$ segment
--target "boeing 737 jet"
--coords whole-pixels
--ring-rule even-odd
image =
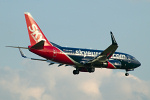
[[[22,49],[27,49],[31,52],[43,57],[43,59],[30,58],[28,59],[34,60],[45,61],[49,62],[49,65],[56,64],[60,64],[57,66],[61,66],[63,65],[68,66],[72,66],[76,69],[74,70],[73,71],[74,76],[75,75],[79,74],[79,72],[87,72],[91,73],[95,71],[96,68],[100,68],[117,69],[123,69],[126,71],[125,75],[127,76],[129,75],[128,71],[132,71],[136,68],[140,66],[141,64],[136,58],[130,55],[125,53],[115,52],[118,47],[118,45],[116,41],[112,32],[110,32],[111,36],[112,43],[109,47],[104,50],[84,49],[80,48],[64,47],[63,47],[52,42],[49,42],[48,40],[43,33],[38,25],[33,18],[30,13],[26,12],[25,11],[25,16],[27,27],[28,32],[30,41],[31,44],[27,47],[23,47],[7,46],[8,47],[19,48],[19,50],[21,54],[22,57],[27,58],[23,53],[21,50]]]

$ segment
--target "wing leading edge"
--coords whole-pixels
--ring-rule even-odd
[[[112,44],[99,55],[93,59],[87,62],[87,63],[96,64],[102,62],[106,62],[110,57],[111,59],[111,57],[118,47],[118,45],[116,41],[112,32],[110,32],[111,36]]]

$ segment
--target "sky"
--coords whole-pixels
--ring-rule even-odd
[[[92,100],[90,99],[99,100],[108,100],[112,99],[119,100],[150,100],[150,68],[149,64],[150,38],[150,0],[31,0],[22,1],[18,0],[0,0],[0,35],[1,33],[0,41],[0,57],[0,100],[71,100]],[[36,21],[49,41],[51,41],[62,46],[97,49],[104,50],[111,44],[110,31],[113,32],[119,47],[116,51],[126,53],[134,56],[143,64],[138,68],[131,72],[129,77],[124,77],[125,70],[98,69],[93,73],[82,73],[74,76],[71,72],[75,69],[70,66],[64,67],[66,66],[57,67],[58,65],[49,66],[47,62],[33,61],[21,58],[18,49],[8,48],[4,46],[22,46],[26,47],[30,44],[25,20],[24,16],[24,12],[30,12],[33,17]],[[27,56],[41,58],[31,53],[27,50],[22,50]]]

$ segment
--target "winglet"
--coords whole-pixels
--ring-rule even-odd
[[[27,58],[23,52],[22,52],[20,48],[19,49],[20,53],[23,58]]]
[[[110,32],[112,41],[113,46],[114,45],[118,45],[112,32]]]
[[[22,51],[20,47],[19,49],[20,53],[23,58],[25,58],[33,60],[45,61],[49,61],[46,59],[42,59],[30,58],[25,55]]]

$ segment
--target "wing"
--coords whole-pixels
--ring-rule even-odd
[[[7,46],[5,47],[18,48],[22,57],[25,58],[33,60],[44,61],[48,62],[50,64],[48,65],[59,64],[58,67],[62,66],[63,64],[51,61],[52,60],[44,59],[32,58],[28,57],[23,53],[21,49],[30,49],[26,47],[21,47],[17,46],[19,47],[15,46]],[[42,45],[43,43],[42,42],[44,41],[41,42],[37,45]],[[33,47],[31,48],[35,48],[38,46],[36,45]],[[38,49],[39,49],[41,48],[36,48]],[[66,64],[66,66],[67,66],[67,65]]]
[[[51,61],[52,60],[44,59],[40,59],[27,57],[22,51],[20,47],[19,49],[20,53],[23,58],[31,59],[32,60],[45,61],[49,63],[49,65],[58,64],[59,64],[58,67],[63,66],[61,65],[65,65],[60,63],[59,63]]]
[[[110,32],[112,41],[112,44],[99,55],[93,59],[87,62],[87,63],[91,63],[96,64],[96,63],[105,62],[110,58],[111,58],[111,57],[118,47],[118,45],[116,41],[112,32]]]

